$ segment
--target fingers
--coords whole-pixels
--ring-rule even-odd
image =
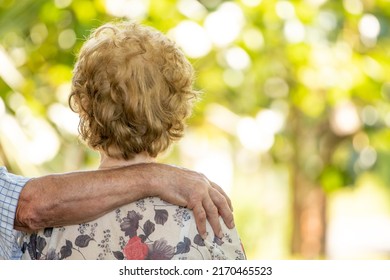
[[[192,209],[199,234],[205,239],[207,236],[206,222],[208,221],[215,235],[219,237],[222,237],[221,225],[220,224],[218,208],[215,205],[210,195],[210,190],[223,198],[223,196],[219,194],[219,192],[211,187],[208,183],[208,189],[202,191],[201,192],[202,188],[196,188],[197,192],[193,193],[189,202],[187,206],[190,209]]]
[[[230,199],[220,186],[208,180],[207,177],[200,173],[182,168],[173,167],[169,167],[170,172],[174,175],[162,178],[168,178],[167,182],[159,196],[163,199],[171,203],[178,205],[185,206],[193,211],[196,224],[200,235],[205,239],[207,230],[206,225],[207,221],[208,221],[215,235],[222,238],[222,231],[219,217],[221,216],[224,222],[228,228],[234,228],[234,222],[232,210],[232,204]],[[165,164],[163,167],[168,168]]]
[[[212,198],[210,194],[210,197],[206,197],[203,202],[203,206],[205,210],[207,219],[210,225],[213,230],[214,234],[220,238],[224,237],[223,236],[223,235],[220,223],[219,214],[218,208],[216,206],[214,202],[211,198]],[[211,191],[214,189],[210,189]]]
[[[227,227],[231,229],[234,228],[234,220],[232,210],[232,204],[230,199],[220,186],[208,180],[203,174],[195,173],[197,176],[201,175],[196,189],[193,189],[191,200],[188,205],[193,211],[200,236],[205,237],[206,231],[206,220],[208,221],[215,235],[221,238],[223,235],[219,217],[221,216]]]
[[[233,211],[233,208],[231,200],[221,187],[215,183],[210,181],[211,186],[218,191],[218,192],[224,196],[226,200],[231,211]],[[219,208],[221,207],[216,206]],[[214,203],[216,202],[215,200]]]
[[[215,188],[210,190],[210,196],[218,212],[218,215],[221,215],[222,218],[227,227],[231,229],[234,228],[234,219],[232,211],[231,201],[223,191],[221,193],[218,188],[214,187],[216,186],[219,187],[215,184],[212,186]]]
[[[202,205],[200,204],[199,204],[194,208],[192,210],[194,214],[195,220],[197,227],[199,233],[203,239],[206,239],[207,236],[206,223],[207,218],[206,213]]]

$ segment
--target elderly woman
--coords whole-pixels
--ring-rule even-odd
[[[80,134],[84,141],[101,155],[100,169],[110,169],[140,163],[151,162],[173,142],[182,137],[185,125],[185,119],[190,115],[193,103],[197,98],[198,92],[193,89],[194,72],[192,67],[178,47],[174,43],[157,30],[134,23],[122,22],[106,24],[96,29],[81,49],[74,71],[70,101],[70,107],[80,115]],[[170,204],[156,197],[150,197],[121,207],[91,222],[73,226],[51,228],[26,236],[23,247],[25,259],[246,259],[237,231],[226,227],[222,221],[222,232],[216,237],[211,227],[207,224],[208,235],[201,237],[197,230],[193,212],[189,209]]]

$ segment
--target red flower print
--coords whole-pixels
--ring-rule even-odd
[[[143,260],[147,257],[148,253],[148,246],[144,243],[141,240],[138,236],[135,236],[130,239],[126,245],[123,250],[124,255],[126,260]]]

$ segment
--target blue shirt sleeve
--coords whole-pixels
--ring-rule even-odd
[[[23,187],[30,178],[19,176],[9,173],[5,167],[0,167],[0,259],[20,259],[22,253],[20,247],[21,245],[17,243],[22,233],[13,229],[14,222],[18,200]]]

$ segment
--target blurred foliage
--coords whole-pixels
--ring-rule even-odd
[[[204,37],[195,36],[190,45],[203,46],[198,38],[211,42],[211,48],[200,55],[189,55],[197,71],[197,86],[204,94],[191,119],[188,139],[196,139],[175,147],[163,157],[163,161],[191,165],[191,148],[186,143],[195,143],[194,151],[201,146],[199,139],[207,139],[228,152],[234,172],[232,181],[237,223],[250,257],[279,257],[288,254],[287,250],[269,255],[261,255],[268,241],[288,244],[288,224],[288,208],[288,189],[279,188],[287,197],[282,199],[278,214],[269,214],[269,219],[247,219],[254,211],[267,213],[272,206],[261,198],[265,193],[273,194],[264,186],[288,184],[292,165],[329,194],[354,184],[362,174],[369,173],[376,177],[386,186],[390,186],[390,177],[386,167],[390,157],[389,127],[390,123],[390,23],[390,2],[386,0],[349,0],[337,1],[317,0],[295,1],[259,0],[212,1],[174,0],[51,0],[0,0],[0,143],[0,162],[14,172],[29,176],[95,167],[98,159],[96,154],[77,145],[77,133],[66,126],[69,115],[62,111],[66,107],[72,68],[77,52],[90,30],[107,21],[122,18],[136,19],[169,34],[183,22],[190,22],[211,31]],[[238,27],[237,35],[220,44],[214,40],[217,33],[231,35],[236,31],[232,27]],[[41,141],[40,134],[48,141],[46,146],[35,143]],[[14,139],[21,133],[26,139],[24,143]],[[213,33],[213,24],[220,29]],[[26,157],[26,152],[31,151],[31,157]],[[5,62],[4,57],[9,58],[10,64]],[[9,129],[17,126],[16,132]]]

